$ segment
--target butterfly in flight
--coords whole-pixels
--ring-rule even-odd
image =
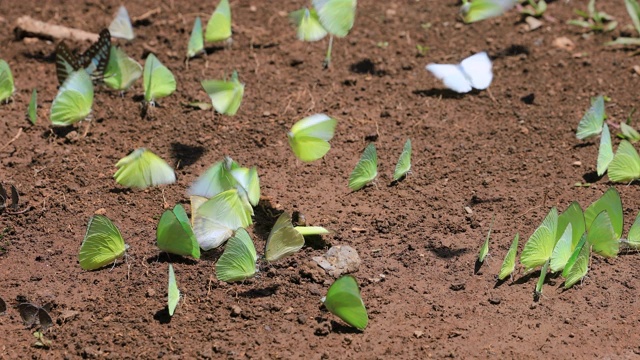
[[[111,46],[111,36],[108,29],[103,29],[100,33],[98,41],[92,45],[87,51],[80,55],[76,55],[70,51],[64,42],[60,42],[56,48],[56,72],[59,83],[61,85],[71,72],[84,68],[94,81],[102,79],[109,59]]]

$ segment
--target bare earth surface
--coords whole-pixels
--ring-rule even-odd
[[[631,68],[640,62],[629,50],[605,48],[602,44],[630,28],[622,0],[597,3],[622,23],[613,33],[583,37],[580,29],[565,24],[575,8],[586,9],[586,1],[552,1],[542,28],[529,33],[514,10],[501,18],[464,26],[458,21],[456,1],[359,1],[356,25],[348,37],[334,41],[333,67],[327,72],[320,68],[327,42],[305,43],[297,41],[285,14],[307,4],[302,1],[231,1],[234,35],[231,49],[213,45],[207,58],[192,59],[188,70],[182,61],[195,15],[207,20],[216,2],[134,0],[126,4],[133,18],[159,6],[161,12],[135,28],[136,40],[118,43],[141,64],[150,49],[175,73],[179,88],[145,119],[140,117],[141,80],[124,96],[100,87],[96,92],[92,125],[86,137],[80,137],[85,125],[52,131],[47,117],[56,90],[54,42],[13,37],[13,23],[22,15],[95,32],[108,25],[120,2],[4,1],[0,31],[0,56],[11,65],[18,89],[11,103],[0,105],[0,182],[15,185],[31,210],[21,215],[0,215],[0,295],[10,305],[23,298],[37,304],[51,303],[55,324],[45,336],[53,342],[49,350],[33,347],[35,340],[13,307],[0,317],[0,358],[9,358],[381,358],[472,357],[527,358],[636,358],[640,352],[639,254],[624,254],[608,261],[594,255],[586,280],[565,292],[560,278],[548,278],[541,301],[532,301],[538,270],[496,287],[495,277],[513,236],[519,231],[522,246],[553,205],[563,210],[575,199],[585,208],[612,184],[595,176],[598,139],[579,142],[574,131],[592,96],[606,93],[609,120],[620,122],[639,104],[638,77]],[[214,265],[221,251],[207,252],[200,261],[158,255],[154,230],[164,208],[181,202],[189,210],[185,189],[202,172],[225,155],[259,170],[263,196],[251,231],[259,253],[278,212],[300,210],[311,224],[332,229],[324,245],[309,247],[271,266],[261,262],[259,275],[243,284],[226,285],[215,280]],[[320,300],[333,280],[310,260],[338,243],[355,247],[364,261],[356,274],[371,319],[364,333],[353,330],[321,307]],[[128,262],[93,272],[81,271],[77,258],[88,220],[97,211],[102,211],[117,224],[130,248]],[[124,189],[113,181],[116,160],[144,145],[176,167],[177,183],[143,191]],[[453,63],[484,49],[492,56],[495,77],[489,91],[453,94],[423,68],[428,62]],[[304,165],[292,155],[285,134],[295,121],[320,111],[340,119],[331,150],[323,160]],[[231,117],[185,108],[183,102],[208,100],[198,81],[227,76],[236,68],[247,89],[238,115]],[[375,135],[380,167],[376,185],[351,194],[346,181],[371,135]],[[406,180],[390,186],[394,166],[407,137],[413,141],[413,171]],[[173,262],[183,299],[172,319],[166,312],[167,262]],[[640,207],[638,185],[616,185],[623,200],[626,233]],[[475,258],[495,214],[489,259],[474,276]],[[39,91],[39,123],[32,127],[24,116],[32,88]],[[569,51],[551,45],[561,35],[573,40],[575,48]],[[416,44],[431,48],[424,57],[418,56]],[[69,43],[73,49],[87,49],[88,43]],[[535,98],[531,105],[520,99],[532,93]],[[575,182],[591,182],[591,187],[574,187]],[[4,147],[22,128],[22,135]]]

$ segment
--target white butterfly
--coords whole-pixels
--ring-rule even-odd
[[[426,66],[426,69],[431,72],[434,76],[443,81],[444,85],[450,89],[459,93],[466,93],[470,91],[474,88],[479,90],[483,90],[489,87],[493,78],[492,69],[492,64],[486,52],[480,52],[465,59],[459,64],[439,64],[431,63]]]
[[[124,6],[120,6],[115,18],[109,26],[109,30],[112,37],[120,38],[128,40],[133,40],[135,36],[133,30],[132,26],[128,12]]]

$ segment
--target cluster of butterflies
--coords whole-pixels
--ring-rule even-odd
[[[520,256],[520,262],[528,272],[542,265],[540,277],[535,290],[535,295],[540,297],[547,272],[555,273],[560,272],[565,279],[564,288],[569,288],[586,276],[592,252],[607,258],[616,257],[622,245],[629,249],[640,250],[640,215],[639,213],[629,231],[627,239],[622,238],[623,228],[623,211],[621,199],[616,189],[611,187],[584,211],[577,202],[573,202],[563,213],[559,214],[556,208],[552,208],[541,224],[530,237],[524,247]],[[498,280],[503,281],[515,271],[519,235],[517,233],[506,255],[498,275]],[[488,253],[491,228],[480,250],[478,260],[481,264]]]
[[[632,127],[626,122],[620,122],[619,127],[621,133],[617,135],[622,139],[614,156],[610,130],[608,124],[604,122],[606,117],[605,110],[605,101],[604,96],[600,95],[592,99],[591,106],[580,121],[577,128],[576,137],[581,140],[587,139],[599,135],[601,136],[597,161],[597,172],[598,176],[603,176],[606,172],[610,180],[614,182],[631,182],[640,178],[640,156],[632,144],[633,143],[640,141],[640,133]]]
[[[164,252],[200,259],[200,246],[198,234],[204,234],[209,237],[218,235],[226,240],[225,250],[215,265],[217,278],[222,281],[229,282],[243,281],[254,276],[258,270],[257,266],[258,256],[253,242],[249,234],[242,226],[233,231],[229,228],[230,224],[221,224],[218,216],[226,217],[225,212],[234,212],[218,199],[223,198],[236,204],[240,199],[236,189],[225,191],[198,205],[199,196],[192,196],[192,216],[190,221],[184,208],[179,204],[172,209],[164,212],[157,227],[156,235],[158,248]],[[79,252],[79,261],[82,268],[86,270],[98,269],[111,263],[124,256],[128,247],[119,230],[105,215],[94,215],[89,222],[86,234]],[[356,280],[351,276],[345,276],[335,281],[323,301],[328,310],[335,314],[349,324],[359,329],[364,329],[368,321],[366,309],[362,300]],[[267,262],[274,262],[296,252],[304,246],[304,236],[327,234],[328,230],[322,227],[304,226],[293,226],[290,215],[286,212],[280,215],[270,233],[265,247],[264,258]],[[168,312],[172,317],[179,302],[180,295],[173,267],[170,263],[168,279]],[[214,247],[222,245],[223,241]]]

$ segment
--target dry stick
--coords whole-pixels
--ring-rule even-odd
[[[0,147],[0,151],[4,150],[6,148],[12,143],[18,139],[22,133],[23,128],[19,128],[19,129],[16,135],[7,143],[1,148]]]
[[[60,39],[69,39],[81,41],[87,41],[96,42],[100,38],[98,34],[87,32],[86,31],[48,23],[33,19],[29,16],[22,16],[16,20],[16,26],[14,32],[18,34],[22,37],[36,37],[49,40]]]
[[[140,16],[134,17],[131,20],[133,24],[136,24],[147,20],[151,17],[153,16],[161,13],[161,8],[159,7],[148,11]]]

